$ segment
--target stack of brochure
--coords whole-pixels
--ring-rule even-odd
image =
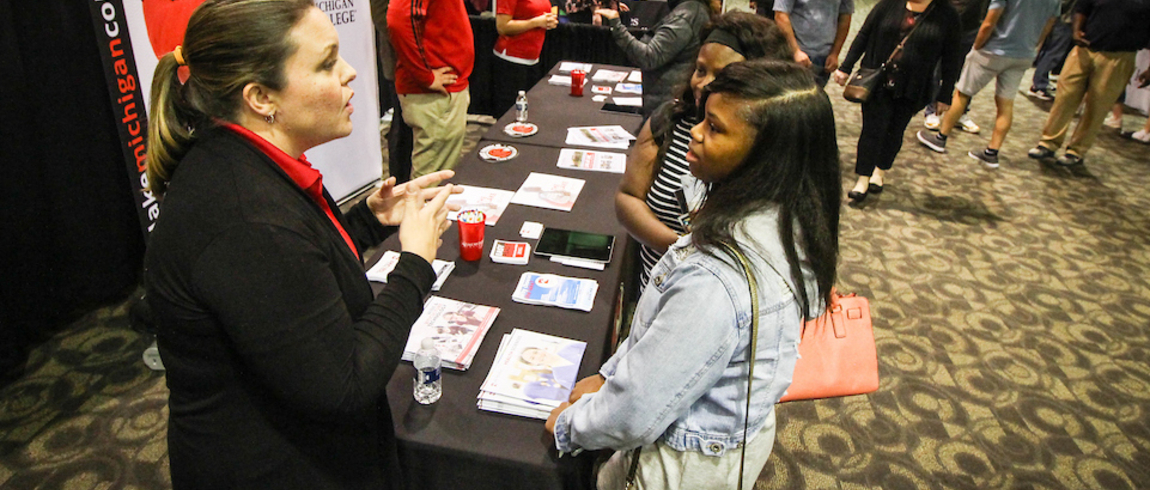
[[[527,304],[556,306],[569,309],[576,309],[589,312],[592,308],[598,285],[597,281],[589,279],[580,279],[548,274],[543,274],[532,272],[525,272],[521,276],[512,297],[515,302]]]
[[[569,128],[565,143],[569,145],[594,147],[626,150],[636,138],[621,126],[617,125],[605,126],[573,127]]]
[[[494,363],[478,394],[477,407],[482,410],[546,420],[552,410],[568,400],[575,383],[586,344],[579,341],[518,329],[514,329],[511,333],[503,337]]]
[[[366,273],[368,280],[376,282],[387,283],[387,277],[397,264],[401,254],[394,251],[386,251],[377,263],[372,266]],[[456,263],[435,259],[432,266],[437,276],[436,280],[432,287],[432,291],[438,291],[454,269]]]
[[[444,367],[459,370],[468,370],[483,339],[500,312],[499,308],[471,304],[435,296],[431,296],[425,304],[423,312],[412,328],[402,359],[408,361],[412,360],[419,349],[424,338],[433,338]]]

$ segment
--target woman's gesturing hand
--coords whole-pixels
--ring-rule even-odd
[[[396,186],[394,177],[389,178],[376,191],[367,198],[368,206],[383,226],[398,226],[404,217],[405,207],[405,196],[410,189],[423,197],[420,202],[425,202],[433,198],[440,189],[433,187],[442,181],[454,177],[454,172],[450,170],[445,170],[426,175],[415,179],[403,185]],[[456,194],[464,192],[461,187],[455,186],[452,193]],[[448,210],[458,210],[458,206],[450,205]]]
[[[401,250],[417,254],[425,259],[429,264],[433,262],[436,256],[436,252],[441,242],[440,237],[445,230],[450,226],[450,222],[446,219],[448,208],[445,204],[448,197],[454,190],[454,186],[449,184],[444,187],[426,190],[435,192],[434,197],[429,201],[424,201],[422,192],[409,190],[404,196],[403,217],[399,227],[399,238],[401,245]],[[413,186],[410,181],[407,186]]]

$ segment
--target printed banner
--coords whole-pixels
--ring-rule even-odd
[[[119,132],[142,226],[146,233],[151,231],[160,213],[157,201],[146,189],[145,163],[147,124],[147,103],[154,71],[160,57],[182,42],[188,18],[203,0],[91,0],[90,9]],[[356,107],[352,117],[354,130],[351,136],[330,142],[307,151],[308,160],[323,174],[325,186],[338,202],[380,178],[382,161],[379,131],[379,111],[374,32],[369,9],[364,0],[318,0],[314,4],[327,14],[339,33],[341,56],[357,70],[357,78],[350,84],[355,93],[352,103]]]

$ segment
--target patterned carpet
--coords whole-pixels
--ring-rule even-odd
[[[994,109],[988,93],[974,98],[972,115],[985,129],[981,135],[955,134],[947,156],[928,152],[913,140],[922,118],[913,121],[885,192],[843,212],[840,289],[871,297],[883,385],[875,395],[780,405],[776,448],[755,489],[914,489],[927,488],[1150,489],[1150,223],[1147,184],[1150,180],[1150,148],[1105,129],[1083,168],[1065,170],[1027,159],[1024,152],[1036,142],[1049,105],[1018,97],[1014,127],[1002,151],[1002,168],[989,171],[964,153],[987,142]],[[0,489],[169,489],[165,438],[167,393],[162,375],[148,370],[139,358],[148,341],[128,327],[127,303],[94,310],[35,350],[22,375],[0,390]],[[838,87],[828,88],[838,116],[844,191],[853,183],[853,164],[860,121],[858,106],[842,101]],[[1127,115],[1127,132],[1141,125],[1145,118]],[[472,123],[470,145],[486,127]]]

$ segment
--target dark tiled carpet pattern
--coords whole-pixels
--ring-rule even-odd
[[[776,447],[756,489],[910,489],[929,488],[1150,489],[1150,224],[1147,185],[1150,180],[1150,148],[1105,130],[1083,167],[1069,170],[1027,159],[1024,152],[1035,143],[1049,105],[1018,97],[1014,129],[1002,151],[1002,168],[989,171],[964,153],[987,143],[994,108],[988,92],[975,97],[973,118],[985,127],[982,135],[956,134],[946,156],[926,151],[913,140],[922,118],[913,121],[884,193],[843,211],[840,289],[871,297],[883,385],[875,395],[780,405]],[[163,375],[149,371],[139,359],[147,341],[128,327],[126,304],[98,309],[64,329],[33,352],[22,376],[0,390],[0,489],[169,489],[165,436],[167,413]],[[844,192],[853,182],[853,162],[860,121],[858,107],[841,100],[838,87],[832,87],[842,153]],[[1127,131],[1143,124],[1142,116],[1126,116]],[[486,127],[472,124],[471,145]]]

